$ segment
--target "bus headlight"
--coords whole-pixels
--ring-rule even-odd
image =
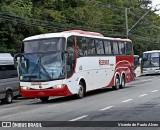
[[[29,88],[25,86],[20,87],[25,90],[28,90]]]
[[[66,85],[62,84],[57,85],[53,86],[53,88],[62,88]]]
[[[63,88],[64,86],[62,83],[61,85],[57,85],[57,88]]]

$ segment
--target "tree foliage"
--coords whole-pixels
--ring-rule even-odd
[[[42,33],[56,32],[73,29],[78,29],[98,32],[103,34],[108,37],[119,37],[126,38],[126,23],[125,10],[127,7],[128,25],[129,29],[148,11],[150,3],[146,3],[142,0],[134,0],[130,1],[126,0],[45,0],[41,1],[37,0],[1,0],[0,3],[0,52],[9,52],[13,54],[18,52],[21,45],[22,40],[26,37]],[[156,49],[160,49],[160,17],[152,10],[131,30],[129,32],[129,38],[133,41],[135,54],[142,54],[143,51]]]

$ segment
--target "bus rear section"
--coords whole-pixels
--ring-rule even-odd
[[[142,69],[143,75],[158,74],[160,73],[160,51],[158,50],[152,50],[154,51],[149,51],[143,52],[142,65]]]

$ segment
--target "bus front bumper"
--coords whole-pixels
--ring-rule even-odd
[[[58,88],[44,89],[24,89],[24,87],[21,87],[21,91],[22,97],[27,98],[37,98],[42,97],[57,96],[68,96],[73,94],[69,91],[69,90],[66,84],[63,88]]]

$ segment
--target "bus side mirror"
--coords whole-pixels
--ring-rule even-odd
[[[16,60],[17,62],[18,57],[22,56],[20,55],[22,54],[18,53],[14,55],[14,60]]]
[[[16,69],[18,65],[18,58],[22,55],[19,53],[15,55],[14,56],[14,65]]]

